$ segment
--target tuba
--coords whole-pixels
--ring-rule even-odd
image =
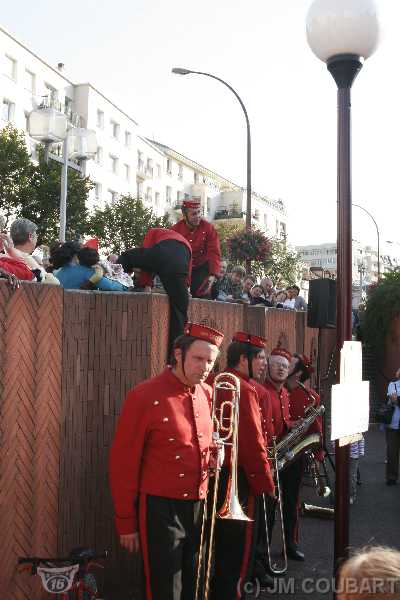
[[[240,381],[238,377],[228,372],[218,374],[215,379],[211,414],[213,426],[213,432],[212,436],[214,448],[213,465],[209,470],[209,474],[214,476],[214,483],[208,529],[208,541],[206,537],[208,504],[208,493],[205,501],[200,539],[200,549],[196,577],[195,600],[208,600],[211,574],[216,519],[251,521],[244,512],[239,502],[237,476],[238,448],[239,407],[240,397]],[[221,508],[217,512],[217,502],[220,473],[224,459],[225,446],[231,449],[231,463],[225,498]],[[222,401],[218,406],[218,393],[224,391],[231,393],[231,399]],[[203,584],[201,583],[203,567],[205,571]],[[206,544],[206,552],[201,551]]]

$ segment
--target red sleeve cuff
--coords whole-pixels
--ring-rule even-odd
[[[132,516],[123,518],[122,517],[115,516],[115,523],[117,531],[119,535],[126,535],[138,532],[138,526],[136,514]]]

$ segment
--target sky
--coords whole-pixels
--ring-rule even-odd
[[[284,200],[289,213],[289,240],[296,245],[331,242],[336,239],[336,86],[324,63],[318,60],[308,47],[304,24],[311,0],[162,0],[70,0],[64,6],[49,0],[14,0],[2,6],[0,24],[53,66],[63,61],[68,77],[76,83],[90,82],[137,121],[144,133],[242,186],[246,187],[246,133],[244,117],[238,102],[223,85],[207,77],[171,75],[171,69],[176,66],[212,73],[227,81],[241,96],[249,115],[252,134],[252,169],[253,189],[263,195]],[[364,206],[376,218],[383,239],[398,243],[400,183],[399,154],[400,126],[400,88],[398,75],[400,3],[395,0],[377,0],[382,26],[382,39],[376,53],[368,59],[354,84],[352,93],[353,203]],[[376,230],[370,218],[355,207],[353,213],[353,238],[367,244],[376,245]]]

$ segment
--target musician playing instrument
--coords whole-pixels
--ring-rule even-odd
[[[212,368],[223,339],[223,333],[202,325],[187,323],[183,334],[174,341],[172,366],[167,368],[158,376],[141,383],[128,393],[119,420],[110,455],[110,482],[115,511],[115,519],[121,545],[129,551],[142,553],[145,575],[147,600],[193,600],[204,503],[208,485],[208,469],[212,436],[212,422],[210,412],[211,388],[204,382]]]
[[[251,572],[256,537],[255,537],[261,493],[274,495],[274,484],[270,469],[260,417],[259,399],[254,386],[250,380],[259,376],[265,366],[265,339],[242,332],[237,332],[227,350],[227,372],[236,375],[240,381],[240,391],[238,437],[238,483],[239,499],[245,513],[253,521],[227,520],[216,519],[215,544],[215,567],[211,596],[213,600],[233,600],[241,597],[241,588]],[[224,465],[220,474],[219,506],[225,495],[226,485],[230,471],[230,453],[226,452]]]
[[[191,286],[191,293],[193,297],[206,298],[210,296],[212,286],[216,279],[220,275],[221,261],[221,257],[220,244],[218,234],[213,225],[201,217],[201,207],[200,200],[194,198],[184,200],[182,204],[182,212],[183,218],[170,228],[182,235],[191,245],[193,257],[193,264]]]
[[[275,348],[271,353],[268,362],[265,386],[271,398],[275,433],[278,443],[298,422],[292,418],[290,411],[290,401],[288,392],[284,386],[289,374],[292,356],[288,350],[281,348]],[[304,561],[304,553],[298,548],[296,524],[290,517],[296,509],[297,505],[298,491],[303,470],[300,458],[288,466],[280,475],[281,490],[283,505],[284,526],[287,557],[298,561]]]
[[[320,404],[320,398],[316,391],[305,387],[304,383],[309,380],[314,370],[308,357],[304,354],[294,354],[290,368],[290,372],[286,382],[286,386],[289,392],[290,406],[290,415],[293,420],[301,420],[305,418],[307,410],[310,406],[317,408]],[[295,475],[291,488],[290,501],[283,504],[284,512],[285,531],[287,531],[293,546],[297,546],[299,538],[300,489],[305,467],[304,456],[300,456],[297,460],[290,468]],[[305,433],[306,435],[317,432],[320,436],[322,445],[322,417],[318,416]],[[322,461],[324,458],[324,451],[321,445],[314,453],[315,460]]]

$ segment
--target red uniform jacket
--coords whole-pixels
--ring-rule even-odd
[[[190,258],[188,280],[188,285],[190,287],[192,266],[192,247],[184,237],[179,233],[170,229],[160,228],[153,228],[148,230],[142,244],[142,248],[149,248],[165,240],[175,240],[185,245],[190,250]],[[142,271],[139,277],[139,284],[142,286],[152,286],[154,275],[146,271]]]
[[[189,228],[184,218],[173,225],[172,229],[182,235],[191,244],[193,255],[193,268],[199,267],[208,261],[209,275],[219,275],[220,271],[221,255],[219,238],[216,230],[213,225],[204,219],[201,219],[200,224],[193,231]]]
[[[303,419],[305,415],[305,409],[315,401],[315,405],[316,407],[320,405],[320,397],[314,390],[308,389],[308,394],[299,386],[290,392],[290,415],[293,420]],[[322,434],[323,430],[322,425],[322,419],[319,415],[307,431],[308,434],[313,433],[319,433],[322,441]],[[318,460],[322,460],[324,456],[323,451],[319,451],[316,455]]]
[[[266,448],[264,435],[262,430],[258,395],[254,387],[248,378],[234,369],[227,369],[226,371],[235,374],[240,380],[239,426],[238,435],[238,465],[242,467],[246,475],[251,490],[254,495],[258,495],[264,492],[271,493],[274,491],[274,484],[271,473]],[[225,465],[229,465],[230,461],[230,454],[229,450],[225,454]],[[226,399],[223,391],[218,394],[218,404],[220,398]]]
[[[288,391],[283,387],[279,392],[271,381],[267,380],[264,385],[270,399],[272,407],[272,413],[274,430],[274,434],[278,441],[286,434],[292,425],[292,420],[290,414],[290,404]]]
[[[189,389],[175,376],[170,368],[166,368],[160,375],[141,383],[128,393],[119,420],[113,444],[111,449],[109,466],[111,491],[114,504],[118,534],[128,534],[138,531],[136,503],[139,493],[144,493],[169,498],[182,499],[200,499],[205,498],[208,482],[209,447],[212,439],[212,425],[210,412],[211,388],[206,384],[201,384]]]
[[[262,427],[267,446],[272,446],[272,439],[275,434],[274,430],[271,399],[267,391],[264,386],[251,378],[250,383],[255,387],[259,400]]]

